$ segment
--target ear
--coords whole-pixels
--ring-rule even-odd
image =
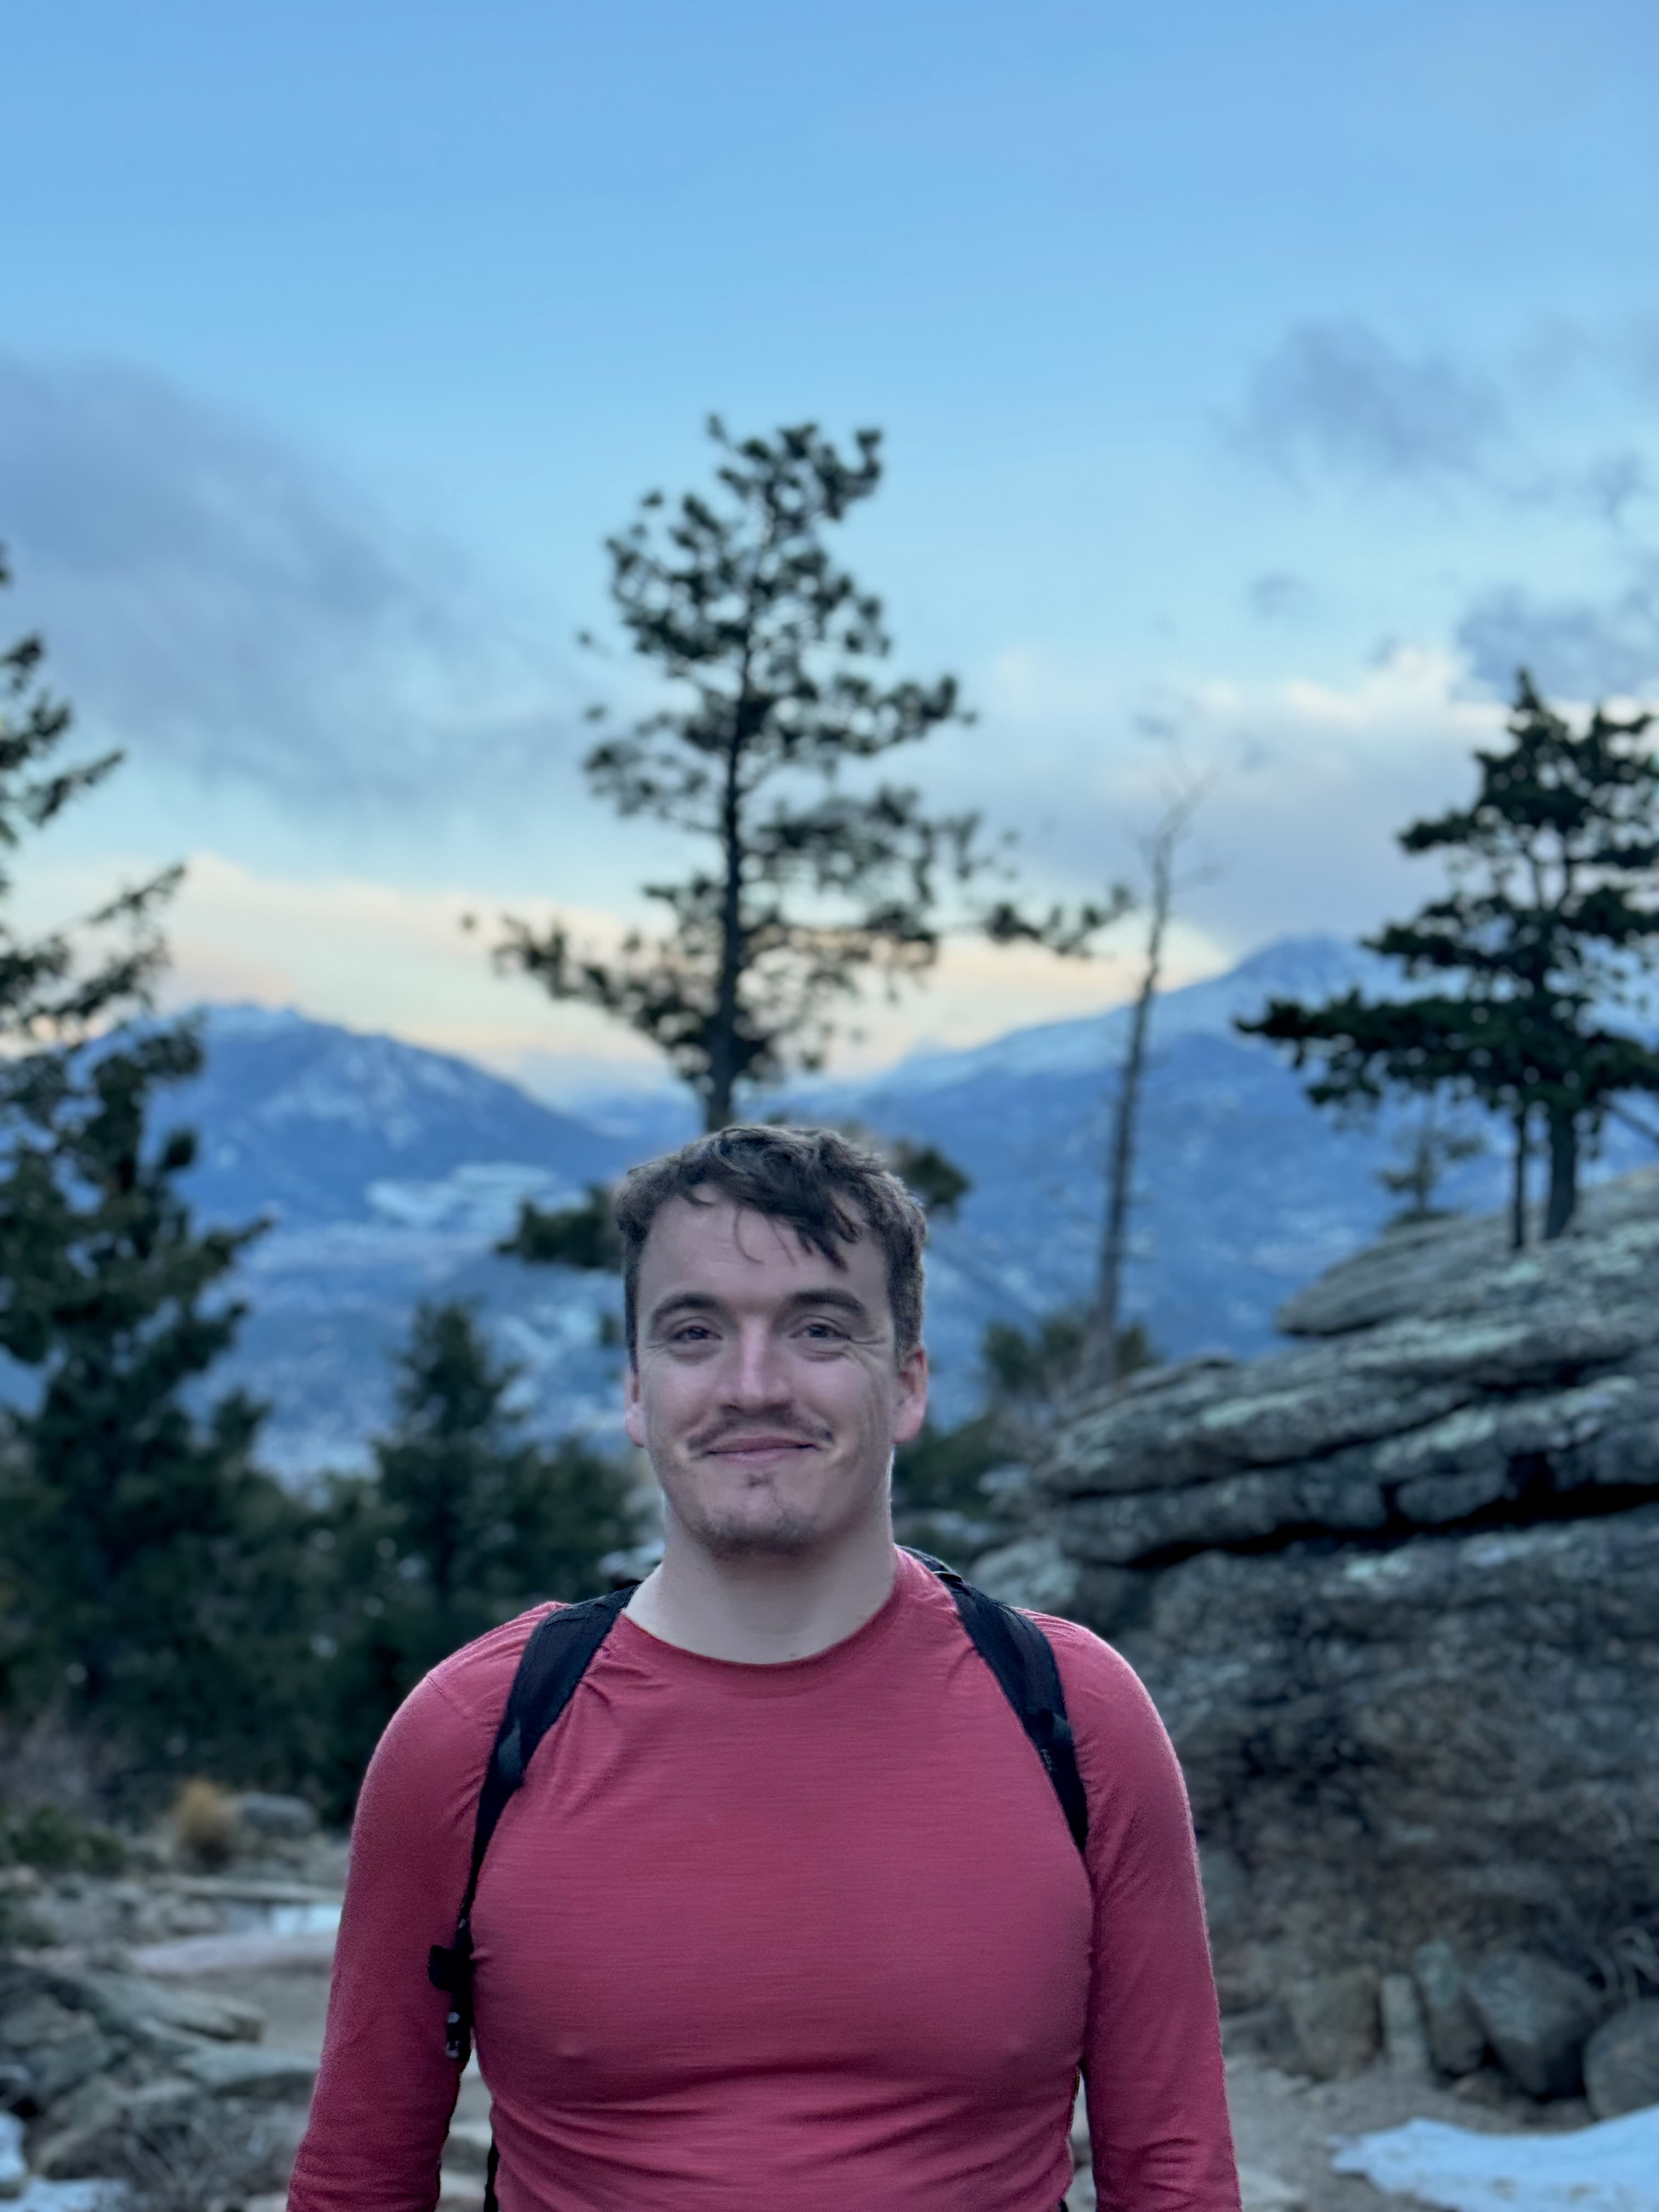
[[[623,1423],[625,1433],[636,1447],[644,1449],[647,1442],[645,1414],[641,1395],[639,1370],[636,1359],[630,1358],[625,1369],[623,1381]]]
[[[912,1441],[921,1429],[927,1414],[928,1376],[927,1356],[924,1348],[919,1346],[900,1363],[898,1370],[899,1388],[894,1422],[894,1443],[900,1444]]]

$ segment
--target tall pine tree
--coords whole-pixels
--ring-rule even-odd
[[[611,959],[577,948],[566,927],[509,921],[497,962],[535,977],[554,998],[587,1003],[629,1024],[661,1049],[698,1099],[708,1129],[730,1123],[741,1092],[820,1066],[839,1023],[872,976],[890,990],[925,976],[939,957],[943,896],[996,866],[975,815],[932,812],[915,787],[888,782],[850,789],[842,778],[963,719],[955,678],[888,681],[882,665],[890,648],[881,603],[833,560],[826,534],[877,490],[882,474],[879,432],[858,432],[849,457],[809,423],[737,443],[715,418],[717,494],[688,493],[665,520],[662,495],[647,495],[635,523],[608,542],[612,600],[632,648],[670,686],[670,703],[587,755],[588,781],[625,817],[647,816],[690,838],[701,856],[678,880],[644,886],[666,917],[661,933],[635,932]],[[1060,951],[1076,950],[1103,918],[1091,908],[1030,921],[1004,899],[978,916],[994,939],[1036,938]]]

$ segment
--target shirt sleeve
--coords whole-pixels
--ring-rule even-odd
[[[1094,1899],[1094,1937],[1084,2066],[1094,2173],[1100,2212],[1239,2212],[1238,2185],[1226,2100],[1218,2012],[1190,1811],[1177,1759],[1160,1719],[1138,1676],[1110,1647],[1073,1623],[1044,1620],[1058,1656],[1090,1808],[1088,1861]]]
[[[493,1741],[495,1709],[471,1714],[456,1704],[441,1676],[427,1676],[395,1714],[370,1761],[356,1814],[321,2061],[308,2124],[289,2183],[289,2212],[432,2212],[439,2196],[441,2154],[458,2091],[459,2075],[444,2050],[447,1999],[427,1978],[428,1948],[450,1943],[465,1889],[477,1798]]]

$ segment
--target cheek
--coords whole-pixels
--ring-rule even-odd
[[[846,1368],[823,1368],[807,1378],[800,1394],[804,1401],[818,1408],[842,1431],[865,1437],[887,1437],[891,1432],[896,1408],[893,1394],[878,1380],[872,1380],[868,1373]]]
[[[641,1376],[634,1395],[629,1433],[637,1443],[645,1444],[653,1437],[667,1441],[705,1419],[714,1392],[709,1369],[699,1367],[683,1368],[665,1364]]]

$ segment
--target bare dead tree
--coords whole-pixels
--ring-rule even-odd
[[[1146,921],[1140,972],[1109,1121],[1104,1208],[1096,1296],[1085,1352],[1082,1378],[1088,1388],[1105,1387],[1118,1379],[1121,1363],[1122,1282],[1127,1245],[1141,1103],[1148,1062],[1152,1017],[1162,976],[1167,934],[1178,890],[1176,859],[1209,786],[1206,780],[1180,769],[1168,805],[1157,823],[1139,841],[1146,887],[1142,909]]]

